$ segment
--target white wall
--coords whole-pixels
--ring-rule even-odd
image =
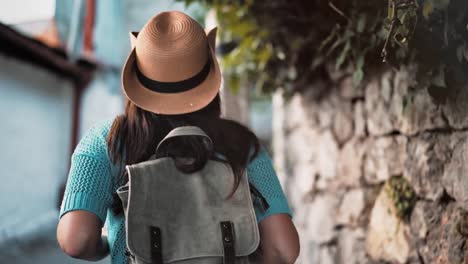
[[[71,83],[41,69],[4,57],[0,55],[0,225],[0,242],[9,240],[13,237],[26,236],[29,232],[36,231],[38,225],[47,223],[58,218],[57,199],[59,186],[67,176],[71,140],[73,87]]]

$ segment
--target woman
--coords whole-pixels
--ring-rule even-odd
[[[139,34],[131,34],[132,50],[123,69],[122,84],[127,100],[125,112],[114,120],[98,124],[88,131],[74,151],[68,182],[62,204],[57,234],[59,243],[65,253],[73,257],[88,260],[99,260],[110,254],[112,264],[127,263],[124,218],[116,189],[129,181],[123,165],[138,163],[149,159],[157,145],[168,132],[178,126],[191,125],[201,127],[213,140],[215,153],[222,155],[232,167],[237,179],[247,169],[249,180],[262,194],[270,206],[268,210],[256,214],[261,240],[262,263],[294,263],[299,253],[299,242],[297,232],[291,219],[291,213],[268,154],[260,148],[257,137],[245,127],[235,122],[221,118],[219,91],[221,83],[221,73],[214,53],[216,29],[206,34],[198,23],[181,12],[164,12],[152,18],[143,28]],[[105,222],[108,235],[101,234]]]

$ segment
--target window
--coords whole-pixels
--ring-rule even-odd
[[[0,0],[0,21],[5,24],[12,25],[35,22],[39,21],[50,20],[54,15],[55,4],[55,0],[13,0],[15,1],[7,0]]]

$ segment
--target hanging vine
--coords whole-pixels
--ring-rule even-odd
[[[216,10],[220,27],[224,65],[229,77],[229,86],[234,89],[240,85],[242,80],[248,80],[256,83],[256,87],[263,92],[269,92],[281,86],[287,93],[299,92],[304,89],[315,89],[309,85],[318,78],[332,82],[333,71],[352,71],[354,85],[359,87],[370,70],[381,64],[396,68],[412,63],[418,66],[417,80],[421,87],[431,87],[435,89],[444,89],[452,79],[466,78],[468,71],[468,0],[399,0],[377,1],[345,0],[273,0],[265,1],[243,0],[184,0],[188,4],[198,2]]]

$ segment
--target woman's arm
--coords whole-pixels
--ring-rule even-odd
[[[83,210],[74,210],[76,211],[71,211],[62,216],[59,222],[57,230],[57,236],[58,242],[64,252],[71,257],[91,261],[97,261],[105,257],[109,254],[109,249],[106,237],[101,237],[101,220],[93,213]]]
[[[285,214],[275,214],[263,219],[259,224],[259,228],[261,240],[260,244],[262,264],[294,264],[299,254],[300,249],[298,233],[289,215]]]
[[[291,218],[292,214],[288,204],[287,200],[273,166],[271,159],[268,154],[264,149],[260,149],[259,153],[250,163],[247,168],[247,172],[249,177],[249,182],[255,186],[268,203],[269,207],[266,211],[256,209],[256,216],[259,224],[260,238],[260,255],[261,263],[267,264],[291,264],[295,263],[300,250],[298,234]]]
[[[107,144],[105,140],[106,132],[112,123],[106,122],[95,126],[88,130],[75,149],[71,161],[71,165],[60,212],[60,220],[57,229],[57,235],[58,243],[66,254],[72,257],[88,260],[98,260],[103,258],[109,253],[109,249],[106,237],[102,237],[102,224],[106,221],[107,211],[112,202],[113,185],[111,169],[111,165],[107,153]]]

